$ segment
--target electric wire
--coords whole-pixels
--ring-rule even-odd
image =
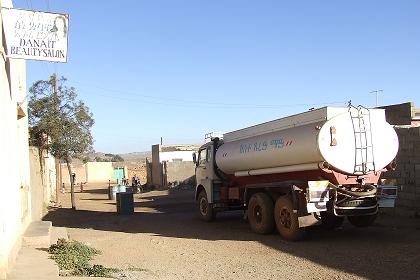
[[[72,82],[80,85],[89,86],[93,88],[99,89],[105,92],[118,93],[118,96],[105,94],[97,92],[94,94],[102,97],[133,102],[140,102],[150,104],[183,107],[193,107],[222,108],[250,108],[271,109],[293,107],[312,107],[316,106],[339,105],[344,105],[347,101],[320,102],[321,103],[307,103],[285,104],[261,104],[239,103],[229,103],[215,102],[203,100],[194,101],[194,100],[181,99],[168,97],[159,97],[141,94],[133,92],[112,89],[108,89],[103,87],[77,82]],[[92,92],[85,89],[81,92]],[[128,97],[123,95],[130,95]]]

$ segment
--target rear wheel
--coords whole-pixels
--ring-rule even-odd
[[[304,229],[299,227],[298,214],[294,212],[292,200],[289,196],[283,196],[278,198],[275,204],[275,208],[274,213],[276,226],[281,236],[285,239],[290,241],[294,241],[298,240],[302,238],[304,234]]]
[[[201,219],[207,222],[213,221],[215,218],[215,212],[211,204],[208,203],[207,195],[205,191],[203,190],[199,193],[197,202],[198,204],[198,208],[200,216]]]
[[[377,217],[377,213],[373,215],[355,216],[349,216],[347,217],[349,221],[353,226],[360,227],[367,227],[373,224]]]
[[[272,232],[274,229],[274,221],[273,208],[274,210],[273,202],[267,194],[263,193],[257,193],[252,196],[248,204],[248,219],[251,229],[255,232],[262,234],[266,234]]]
[[[321,215],[321,219],[322,225],[325,229],[333,229],[337,228],[341,226],[344,220],[344,217],[335,216],[334,214],[326,211],[322,211],[320,215]]]

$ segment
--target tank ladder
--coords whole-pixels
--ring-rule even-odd
[[[370,172],[375,171],[375,165],[373,149],[373,145],[371,127],[371,122],[370,113],[369,109],[359,105],[359,107],[349,106],[349,111],[352,122],[354,134],[355,146],[355,155],[354,174],[366,174]]]

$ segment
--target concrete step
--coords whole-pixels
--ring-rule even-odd
[[[30,247],[43,248],[47,248],[50,246],[51,238],[51,234],[52,222],[48,221],[35,221],[30,224],[25,232],[23,236],[23,246]]]
[[[52,245],[57,243],[58,239],[63,239],[68,240],[69,238],[67,231],[67,229],[63,227],[55,227],[53,226],[51,230],[50,244]]]
[[[23,237],[23,245],[18,254],[16,262],[8,276],[7,279],[14,280],[96,280],[105,280],[109,278],[85,277],[59,277],[59,269],[54,260],[51,259],[47,249],[51,244],[55,244],[59,238],[68,239],[67,229],[63,227],[52,227],[52,223],[47,221],[38,221],[30,224]]]
[[[22,247],[19,253],[12,271],[7,279],[21,280],[28,279],[48,279],[58,277],[59,273],[59,269],[54,260],[50,259],[48,253],[45,249],[41,249],[30,247]]]

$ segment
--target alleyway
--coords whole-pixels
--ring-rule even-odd
[[[205,223],[200,221],[195,213],[192,190],[156,191],[135,195],[135,214],[130,216],[120,216],[115,213],[115,202],[108,200],[106,186],[87,186],[84,193],[77,193],[78,211],[72,211],[69,207],[69,194],[62,195],[62,207],[52,211],[44,218],[53,222],[54,226],[67,227],[70,238],[87,243],[104,252],[94,261],[107,266],[128,269],[126,279],[418,279],[420,272],[420,244],[419,240],[420,228],[420,219],[403,219],[382,215],[372,228],[358,229],[346,223],[343,227],[335,231],[327,231],[320,228],[312,228],[304,241],[293,243],[283,241],[278,234],[259,235],[252,232],[241,218],[242,212],[220,214],[214,223]]]

